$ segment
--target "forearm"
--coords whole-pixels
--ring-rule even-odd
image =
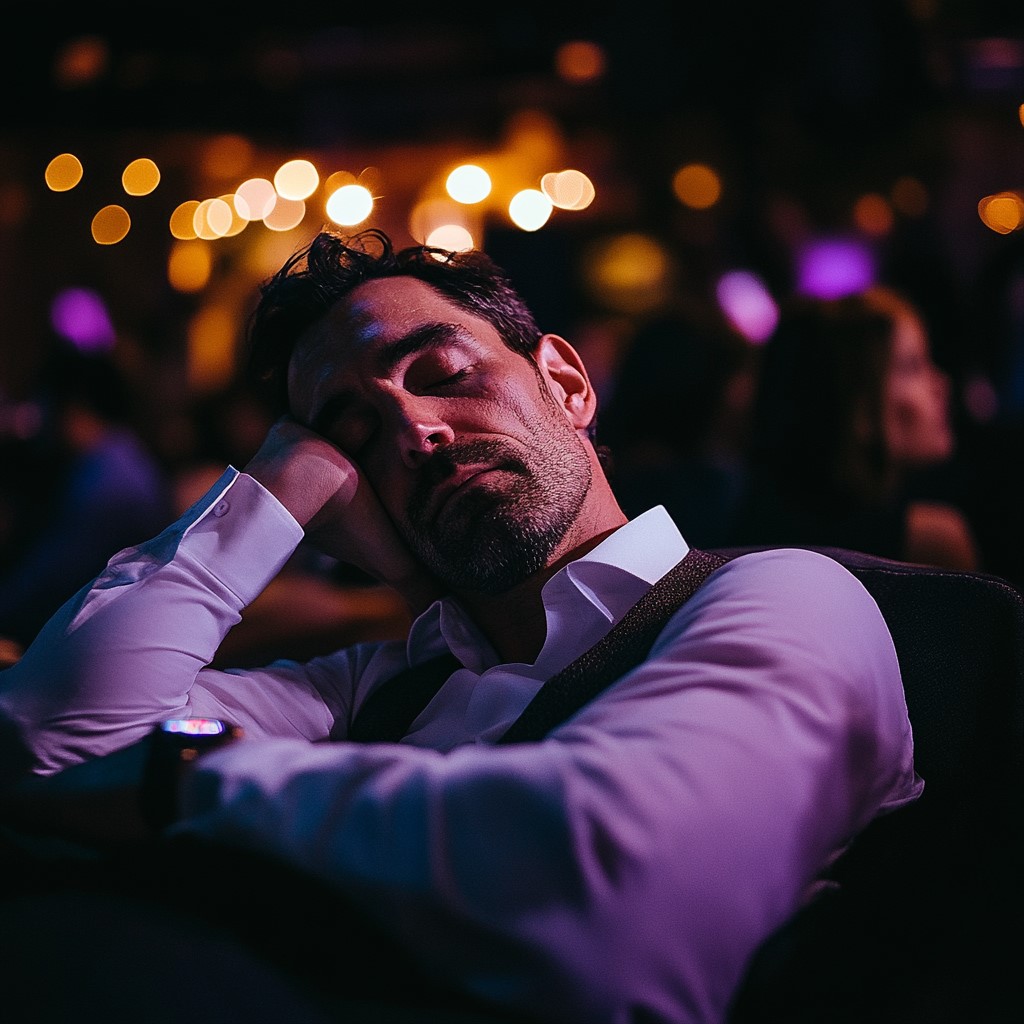
[[[242,610],[278,572],[301,538],[301,530],[270,496],[249,479],[226,474],[193,509],[151,542],[115,555],[101,575],[58,610],[20,660],[0,678],[0,719],[6,735],[0,770],[4,779],[25,771],[48,772],[116,749],[140,738],[158,719],[175,714],[187,705],[190,689],[200,670],[210,662],[226,632],[238,621]]]

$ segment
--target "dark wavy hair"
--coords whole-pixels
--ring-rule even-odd
[[[287,412],[287,368],[297,340],[340,300],[365,281],[407,275],[431,285],[458,306],[490,323],[508,348],[530,360],[541,333],[530,310],[505,273],[482,250],[452,251],[425,245],[396,249],[388,235],[378,229],[368,229],[349,237],[323,230],[287,260],[283,267],[260,287],[260,298],[250,318],[247,333],[247,372],[264,391],[277,413]]]

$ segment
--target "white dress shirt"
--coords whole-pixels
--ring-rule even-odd
[[[247,739],[203,756],[187,785],[179,830],[277,855],[331,882],[422,957],[425,968],[495,1002],[564,1024],[720,1022],[755,947],[796,911],[824,867],[873,817],[917,798],[923,785],[912,765],[912,738],[893,643],[875,602],[851,573],[823,555],[795,549],[748,554],[726,564],[674,615],[645,661],[538,744],[492,745],[544,682],[599,639],[688,548],[660,506],[637,518],[556,574],[543,589],[548,636],[535,664],[504,664],[455,600],[438,600],[415,621],[406,642],[363,643],[302,664],[283,660],[253,671],[208,669],[221,639],[287,560],[303,534],[288,512],[254,480],[230,468],[203,499],[154,540],[116,555],[102,575],[59,610],[18,664],[0,675],[0,719],[35,772],[49,772],[134,742],[162,718],[189,715],[222,717],[245,727]],[[381,681],[448,648],[463,662],[398,744],[323,743]],[[23,770],[17,755],[0,753],[0,771]]]

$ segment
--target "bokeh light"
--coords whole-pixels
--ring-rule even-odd
[[[193,221],[196,234],[198,238],[210,240],[223,237],[231,227],[234,213],[233,207],[222,199],[212,198],[200,202],[195,212]]]
[[[581,171],[574,169],[568,169],[558,172],[549,172],[541,178],[541,189],[551,200],[555,207],[568,210],[583,210],[592,203],[596,195],[595,188],[589,177]]]
[[[1020,229],[1024,222],[1024,201],[1019,193],[1006,191],[984,197],[978,203],[978,214],[985,226],[1000,234],[1008,234]]]
[[[182,203],[173,211],[169,220],[169,228],[173,237],[180,240],[188,240],[197,238],[195,226],[195,215],[200,204],[198,200],[189,200]]]
[[[900,213],[906,216],[915,217],[923,216],[928,206],[928,193],[926,188],[920,180],[911,176],[902,176],[893,185],[890,193],[890,197],[893,207]]]
[[[268,179],[260,177],[248,179],[240,184],[234,194],[234,205],[239,215],[249,221],[257,221],[262,220],[269,215],[278,199],[278,195],[272,182]]]
[[[551,199],[541,191],[536,189],[527,189],[519,191],[511,200],[508,209],[510,218],[515,225],[526,231],[535,231],[542,227],[549,219],[553,210],[553,205]]]
[[[56,295],[51,305],[50,314],[51,323],[56,333],[82,351],[95,353],[112,350],[116,341],[116,335],[105,303],[97,291],[82,287],[71,287],[63,290]]]
[[[672,188],[679,201],[690,208],[703,210],[715,205],[720,199],[722,188],[720,177],[710,166],[702,163],[692,163],[678,169],[672,177]]]
[[[630,232],[593,243],[588,249],[584,261],[584,281],[593,299],[603,306],[628,314],[642,314],[656,308],[666,300],[672,285],[672,261],[661,242],[645,234]]]
[[[751,342],[758,343],[766,341],[774,331],[779,319],[778,305],[764,281],[754,272],[747,270],[733,270],[722,275],[716,286],[716,297],[719,305],[729,322]]]
[[[212,271],[213,260],[209,245],[200,239],[189,242],[177,242],[172,246],[168,259],[167,275],[169,283],[176,291],[184,293],[198,293],[208,285]]]
[[[285,199],[296,200],[304,200],[310,197],[316,190],[319,183],[319,175],[314,164],[310,161],[305,159],[294,159],[282,164],[274,175],[273,182],[278,195]]]
[[[47,166],[44,176],[47,185],[52,191],[59,192],[67,191],[78,185],[84,175],[83,166],[78,158],[74,154],[68,153],[62,153],[51,160]]]
[[[474,240],[472,235],[464,226],[456,224],[443,224],[431,231],[426,240],[426,244],[450,251],[467,251],[474,248]]]
[[[886,198],[879,194],[872,192],[860,196],[855,202],[852,213],[854,223],[858,229],[868,235],[875,237],[881,237],[887,235],[892,230],[895,220],[892,208]]]
[[[490,194],[492,187],[492,181],[486,170],[476,164],[464,164],[451,171],[446,180],[446,191],[455,201],[466,204],[471,204],[480,202]]]
[[[861,240],[849,238],[822,238],[812,240],[799,247],[796,256],[797,292],[827,299],[838,298],[867,287],[875,282],[875,262],[873,253],[868,245]]]
[[[288,231],[300,224],[305,215],[306,205],[304,201],[296,199],[291,199],[279,196],[271,212],[263,218],[263,222],[266,227],[274,231]]]
[[[559,76],[568,82],[579,83],[591,82],[603,77],[606,67],[606,58],[603,48],[594,41],[580,39],[567,41],[558,47],[555,56],[555,68]]]
[[[364,186],[357,184],[348,184],[340,187],[329,196],[325,207],[327,215],[334,223],[343,226],[353,226],[364,222],[372,211],[374,204],[373,196]]]
[[[91,231],[93,239],[99,244],[106,245],[116,244],[124,239],[130,230],[131,220],[127,211],[119,205],[112,204],[104,207],[95,214],[91,224]]]
[[[139,158],[130,162],[125,168],[122,174],[122,183],[125,193],[134,196],[141,196],[151,194],[159,184],[161,177],[159,169],[154,161],[148,158]]]
[[[225,386],[232,376],[235,368],[235,341],[237,325],[233,309],[212,303],[203,308],[191,321],[188,330],[187,374],[191,388],[198,392],[209,392]]]

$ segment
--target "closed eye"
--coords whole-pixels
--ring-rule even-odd
[[[434,382],[430,387],[433,389],[441,389],[458,384],[470,375],[472,368],[467,366]]]

